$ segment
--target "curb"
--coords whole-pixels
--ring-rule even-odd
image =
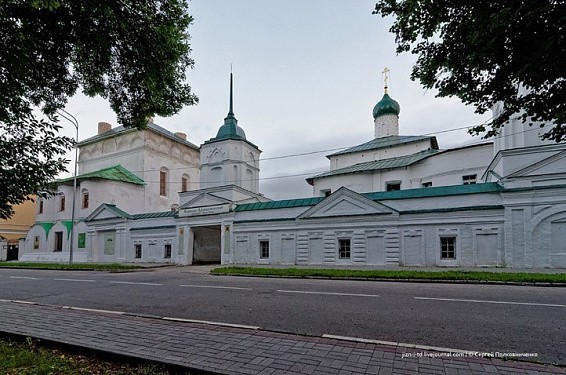
[[[260,275],[236,273],[224,274],[226,273],[219,274],[209,273],[213,276],[226,276],[249,277],[293,279],[311,279],[334,280],[363,281],[386,282],[397,282],[420,283],[434,283],[457,284],[475,284],[498,285],[528,286],[547,287],[566,287],[566,283],[540,282],[525,282],[503,281],[475,280],[440,279],[421,279],[399,278],[387,278],[355,277],[343,277],[321,276],[295,276],[289,275],[285,276],[271,275]]]

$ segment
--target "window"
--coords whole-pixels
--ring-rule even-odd
[[[54,251],[56,252],[60,252],[62,251],[63,239],[63,232],[55,232],[55,236]]]
[[[40,237],[38,236],[34,236],[33,247],[34,251],[35,250],[39,249],[40,243]]]
[[[85,190],[84,190],[82,194],[82,207],[83,209],[88,208],[89,204],[89,192]]]
[[[62,195],[61,194],[60,199],[59,211],[65,211],[65,197],[66,196]]]
[[[86,238],[86,234],[84,233],[79,233],[78,236],[78,248],[85,248]]]
[[[462,180],[464,185],[472,184],[476,184],[477,175],[475,174],[471,175],[466,175],[462,176]]]
[[[441,237],[440,240],[441,251],[440,258],[442,260],[451,260],[456,259],[456,237]]]
[[[135,253],[134,257],[137,259],[141,259],[142,255],[142,244],[135,244],[134,247]]]
[[[348,237],[348,239],[339,239],[338,241],[339,249],[339,259],[350,259],[351,257],[351,241]]]
[[[432,187],[432,182],[424,182],[426,183],[422,183],[422,187],[424,188],[425,187]]]
[[[38,210],[38,214],[42,214],[43,212],[43,207],[44,203],[42,199],[39,199],[38,203],[39,205]]]
[[[260,254],[260,259],[268,259],[269,257],[269,241],[265,240],[261,240],[260,242],[259,240]]]
[[[401,190],[401,182],[386,182],[386,191],[392,191]]]
[[[159,182],[160,196],[166,196],[166,190],[167,186],[166,185],[167,173],[163,171],[160,171],[160,178]]]
[[[171,258],[171,253],[172,245],[170,244],[165,244],[164,247],[164,258]]]
[[[181,179],[181,192],[185,192],[189,190],[189,179],[187,175],[183,175]]]

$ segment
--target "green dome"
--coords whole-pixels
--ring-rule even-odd
[[[216,136],[214,140],[227,139],[239,139],[246,140],[246,136],[243,129],[237,125],[237,121],[234,117],[229,115],[225,120],[225,123],[220,127]]]
[[[377,103],[373,109],[373,119],[377,118],[379,116],[387,114],[393,114],[398,116],[400,112],[400,105],[386,93],[385,93],[382,99]]]

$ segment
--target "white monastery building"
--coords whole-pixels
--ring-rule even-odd
[[[170,132],[149,121],[146,129],[141,131],[99,123],[99,134],[78,144],[80,154],[77,181],[75,223],[73,231],[70,210],[73,193],[73,178],[59,180],[59,195],[46,200],[38,199],[36,222],[20,245],[20,261],[69,261],[72,231],[73,260],[83,262],[151,262],[185,264],[196,263],[314,265],[493,267],[530,268],[566,268],[566,144],[544,142],[539,139],[540,128],[515,121],[508,125],[494,141],[441,150],[435,136],[401,135],[399,123],[400,105],[386,93],[373,109],[374,139],[328,156],[330,171],[306,179],[313,187],[314,197],[273,202],[259,193],[259,148],[249,140],[234,116],[231,76],[229,112],[217,134],[199,147],[187,141],[184,134]]]

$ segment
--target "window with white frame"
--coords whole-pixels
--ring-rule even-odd
[[[165,244],[164,247],[164,258],[171,258],[171,254],[172,246],[171,244]]]
[[[440,260],[456,260],[456,236],[444,236],[440,238]]]
[[[338,251],[339,259],[350,259],[351,257],[351,239],[349,238],[342,238],[338,239]]]
[[[142,255],[142,244],[134,244],[134,258],[139,259],[141,259]]]
[[[270,254],[270,242],[267,240],[260,240],[259,243],[260,255],[260,259],[268,259]]]
[[[474,184],[476,184],[477,176],[477,174],[472,174],[470,175],[466,175],[462,176],[462,179],[463,185]]]

